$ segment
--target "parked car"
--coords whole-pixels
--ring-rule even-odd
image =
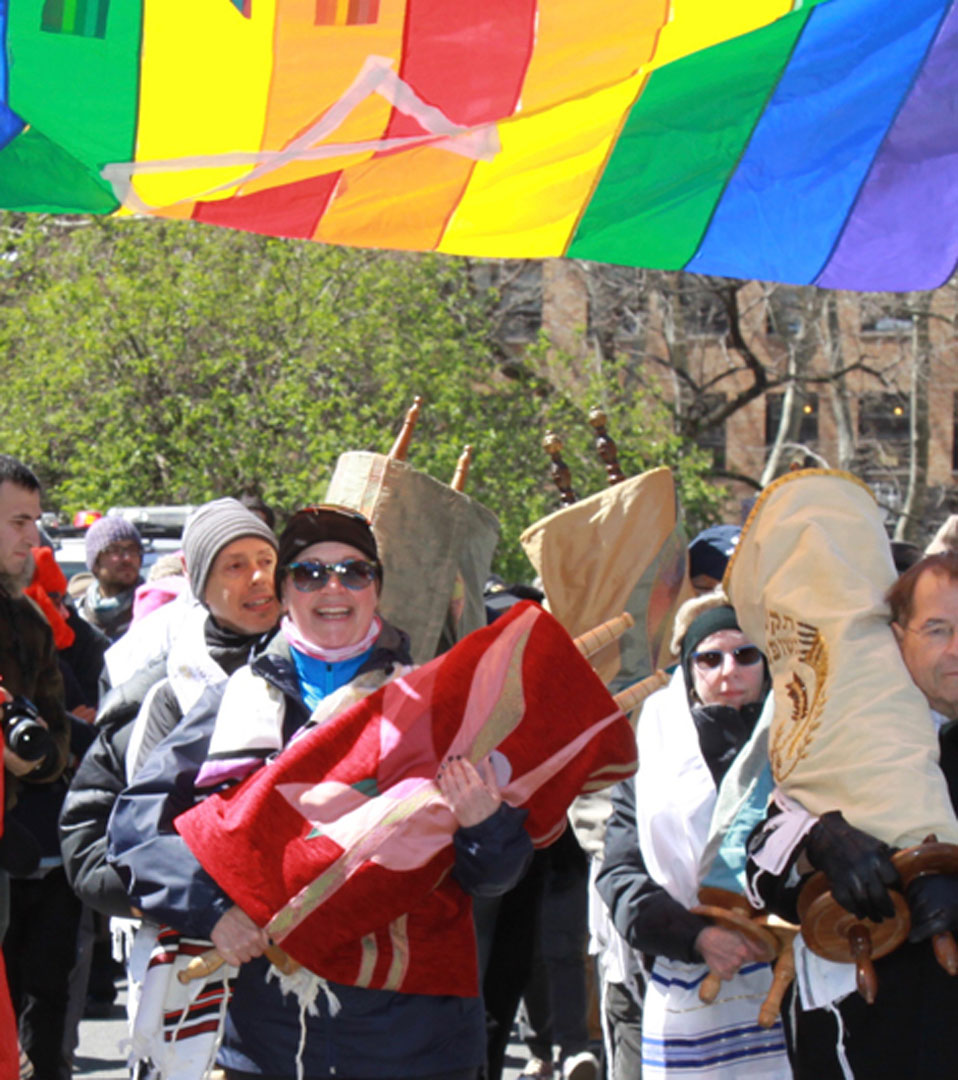
[[[180,551],[182,534],[186,519],[193,509],[194,505],[157,505],[153,506],[116,506],[109,509],[106,514],[121,516],[135,525],[141,537],[144,549],[143,572],[144,577],[152,564],[163,555]],[[53,548],[56,560],[69,580],[74,574],[86,571],[85,540],[86,530],[99,515],[91,511],[84,511],[73,520],[84,520],[85,524],[62,525],[53,515],[44,515],[41,525]]]

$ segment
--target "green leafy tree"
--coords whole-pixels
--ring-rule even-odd
[[[496,295],[475,287],[466,261],[430,256],[368,252],[272,239],[178,222],[66,219],[4,215],[0,221],[0,371],[5,389],[0,435],[4,449],[35,464],[47,488],[47,502],[67,513],[83,506],[197,501],[252,488],[285,510],[323,497],[338,454],[345,449],[387,450],[415,393],[426,400],[409,461],[438,478],[449,480],[465,442],[476,448],[467,491],[498,514],[504,531],[496,570],[509,579],[526,578],[532,572],[516,541],[521,530],[555,506],[539,444],[546,426],[580,434],[576,481],[585,493],[603,484],[585,419],[591,396],[601,396],[621,443],[627,472],[669,463],[677,472],[683,499],[700,519],[714,516],[717,496],[701,479],[707,462],[672,433],[667,416],[656,414],[608,369],[580,402],[539,375],[534,349],[521,362],[504,365],[492,332]]]

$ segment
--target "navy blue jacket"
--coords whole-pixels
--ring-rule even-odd
[[[110,858],[125,881],[133,903],[154,920],[164,922],[192,936],[207,937],[232,902],[200,866],[172,825],[173,819],[195,803],[194,779],[206,757],[221,691],[209,691],[175,731],[157,747],[138,774],[135,782],[117,801],[109,828]],[[478,1067],[485,1059],[485,1020],[481,1000],[364,989],[330,983],[341,1010],[333,1017],[322,993],[318,1002],[319,1015],[306,1018],[307,1036],[303,1060],[305,1077],[341,1076],[366,1080],[430,1076]],[[275,981],[266,982],[268,963],[262,958],[239,969],[218,1061],[228,1069],[293,1078],[301,1028],[298,1003],[282,996]],[[525,872],[533,850],[523,826],[525,812],[503,805],[488,821],[456,832],[454,873],[461,885],[474,895],[493,895],[509,890]],[[253,669],[286,695],[286,738],[308,719],[289,654],[281,639],[253,662]],[[409,661],[405,638],[387,624],[362,672]]]

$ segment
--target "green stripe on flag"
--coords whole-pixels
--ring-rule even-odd
[[[32,3],[10,3],[7,42],[9,53],[17,59],[10,69],[9,105],[18,115],[96,175],[105,163],[130,161],[134,153],[138,103],[142,10],[142,0],[45,0],[41,22],[36,0]],[[60,32],[38,32],[38,23],[46,29],[59,4]],[[65,32],[69,18],[74,20],[75,33]]]
[[[631,110],[565,255],[570,257],[667,269],[681,269],[696,251],[716,205],[786,64],[811,12],[811,6],[750,33],[683,58],[654,72]]]
[[[107,186],[87,168],[35,129],[28,129],[17,136],[0,151],[0,205],[7,209],[27,212],[78,213],[108,214],[118,209],[118,203]]]

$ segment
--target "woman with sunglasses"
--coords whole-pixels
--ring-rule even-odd
[[[678,612],[673,647],[681,662],[669,685],[647,699],[638,724],[639,770],[636,777],[613,790],[613,813],[607,829],[605,855],[597,884],[618,933],[634,952],[631,968],[639,973],[632,997],[642,1002],[642,1078],[682,1076],[716,1080],[776,1080],[790,1076],[780,1023],[768,1032],[757,1027],[758,1013],[771,983],[771,969],[748,939],[692,913],[702,883],[742,892],[747,824],[761,818],[772,782],[767,764],[767,717],[758,723],[770,685],[764,656],[744,635],[726,598],[718,592],[689,600]],[[697,995],[702,982],[710,971],[723,981],[715,1002],[706,1006]],[[720,809],[729,805],[744,808],[728,828]]]
[[[263,652],[231,677],[213,718],[191,714],[175,737],[159,747],[121,799],[111,830],[114,862],[130,877],[131,902],[183,933],[211,939],[227,962],[238,966],[217,1060],[230,1080],[335,1077],[344,1080],[384,1080],[395,1077],[464,1080],[476,1077],[485,1055],[485,1018],[481,1000],[401,993],[328,983],[307,1009],[294,993],[283,995],[263,954],[269,943],[267,935],[209,879],[172,827],[172,819],[199,795],[245,778],[307,725],[324,721],[346,697],[351,701],[410,669],[407,635],[384,620],[377,610],[383,574],[375,538],[366,518],[350,509],[328,505],[306,508],[293,515],[279,539],[275,587],[285,613],[278,632]],[[492,895],[514,886],[531,856],[531,843],[522,825],[525,814],[503,804],[493,777],[486,781],[468,761],[447,762],[436,781],[459,822],[453,876],[469,892]],[[152,814],[147,831],[176,846],[180,861],[151,858],[151,844],[140,845],[135,836],[138,807]],[[162,809],[152,805],[158,787],[165,796]]]

